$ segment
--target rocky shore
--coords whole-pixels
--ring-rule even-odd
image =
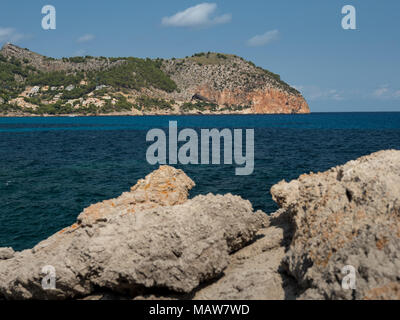
[[[233,195],[203,195],[188,199],[188,193],[195,183],[182,171],[165,165],[138,181],[136,185],[119,197],[92,205],[79,215],[75,224],[60,231],[31,249],[16,253],[11,248],[0,248],[0,299],[253,299],[400,299],[400,151],[388,150],[374,153],[321,173],[305,174],[290,182],[282,181],[272,187],[271,194],[281,209],[270,215],[253,209],[249,201]],[[44,289],[41,282],[45,276],[42,272],[44,266],[51,266],[55,269],[56,289]],[[348,267],[355,269],[354,280],[350,288],[343,285],[346,281]]]

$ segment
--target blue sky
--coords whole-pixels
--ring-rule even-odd
[[[197,52],[212,51],[237,54],[263,67],[281,75],[282,79],[301,90],[308,101],[312,111],[400,111],[400,1],[396,0],[328,0],[268,0],[192,1],[184,0],[157,1],[153,0],[141,1],[128,0],[100,1],[89,0],[81,1],[47,0],[3,0],[0,5],[0,46],[9,41],[45,55],[56,57],[83,55],[106,56],[169,57],[183,57]],[[41,26],[41,8],[49,3],[56,8],[57,30],[43,30]],[[342,15],[341,10],[344,5],[352,5],[356,8],[357,30],[344,30],[341,26]]]

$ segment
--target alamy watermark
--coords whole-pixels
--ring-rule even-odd
[[[355,30],[356,28],[356,10],[354,6],[350,5],[344,5],[342,9],[342,14],[346,15],[342,18],[342,28],[345,30]]]
[[[152,165],[159,164],[191,164],[195,165],[199,164],[206,165],[210,164],[210,149],[211,151],[211,164],[221,164],[221,143],[223,139],[223,164],[233,164],[233,162],[240,167],[235,168],[235,175],[249,175],[253,173],[254,169],[254,129],[245,129],[245,141],[243,138],[243,129],[200,129],[200,138],[194,129],[184,129],[178,132],[177,121],[169,121],[168,142],[167,144],[167,135],[163,129],[153,129],[147,132],[146,139],[147,142],[154,142],[148,148],[146,154],[147,162]],[[178,148],[178,142],[187,142],[182,145]],[[244,142],[245,148],[242,147]]]
[[[45,275],[42,279],[42,288],[45,290],[52,290],[56,289],[56,270],[53,266],[49,265],[47,265],[42,268],[41,273]]]
[[[344,16],[341,21],[341,25],[344,30],[356,30],[356,8],[352,5],[346,5],[342,7],[341,13],[346,16]],[[42,28],[45,30],[56,30],[56,8],[52,5],[46,5],[42,7],[41,13],[45,15],[42,19]]]
[[[341,271],[343,275],[345,275],[342,280],[342,289],[347,290],[355,290],[356,288],[356,270],[354,266],[350,265],[347,265],[343,267]]]
[[[56,28],[56,10],[54,6],[52,5],[45,5],[44,7],[43,5],[41,12],[45,15],[42,19],[42,28],[45,30],[55,30]]]

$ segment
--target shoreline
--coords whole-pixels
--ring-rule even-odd
[[[233,112],[227,113],[201,113],[195,112],[197,113],[150,113],[146,114],[126,113],[117,113],[95,114],[56,114],[58,115],[45,114],[39,115],[27,113],[25,114],[0,114],[0,118],[5,118],[16,117],[14,118],[31,117],[33,118],[38,117],[72,117],[70,118],[79,117],[97,117],[120,116],[136,116],[140,117],[147,116],[205,116],[232,115],[295,115],[299,114],[300,115],[304,115],[311,114],[311,112],[307,113],[244,113],[236,112],[238,113]]]
[[[80,114],[51,115],[47,114],[42,115],[24,114],[0,114],[0,118],[73,118],[96,117],[147,117],[151,116],[155,117],[162,116],[224,116],[286,116],[307,115],[326,114],[359,114],[392,113],[400,113],[400,111],[343,111],[335,112],[321,112],[299,113],[205,113],[201,114],[197,113],[179,113],[175,114],[171,113],[167,114],[134,114],[130,113],[124,114],[94,114],[90,115]]]

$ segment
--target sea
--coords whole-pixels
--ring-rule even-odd
[[[270,214],[278,209],[270,194],[270,187],[282,180],[289,181],[304,173],[323,171],[364,155],[384,149],[400,149],[400,113],[313,113],[305,115],[239,115],[153,116],[43,117],[10,117],[0,118],[0,247],[12,247],[15,251],[30,248],[59,230],[74,223],[80,212],[91,204],[118,196],[159,166],[147,163],[146,152],[151,143],[146,141],[146,132],[157,127],[168,133],[169,121],[177,121],[178,129],[192,128],[196,130],[211,128],[224,129],[254,129],[254,170],[251,175],[243,176],[235,175],[236,164],[206,165],[175,165],[195,181],[196,185],[190,192],[190,197],[211,193],[239,195],[252,203],[254,209]]]

